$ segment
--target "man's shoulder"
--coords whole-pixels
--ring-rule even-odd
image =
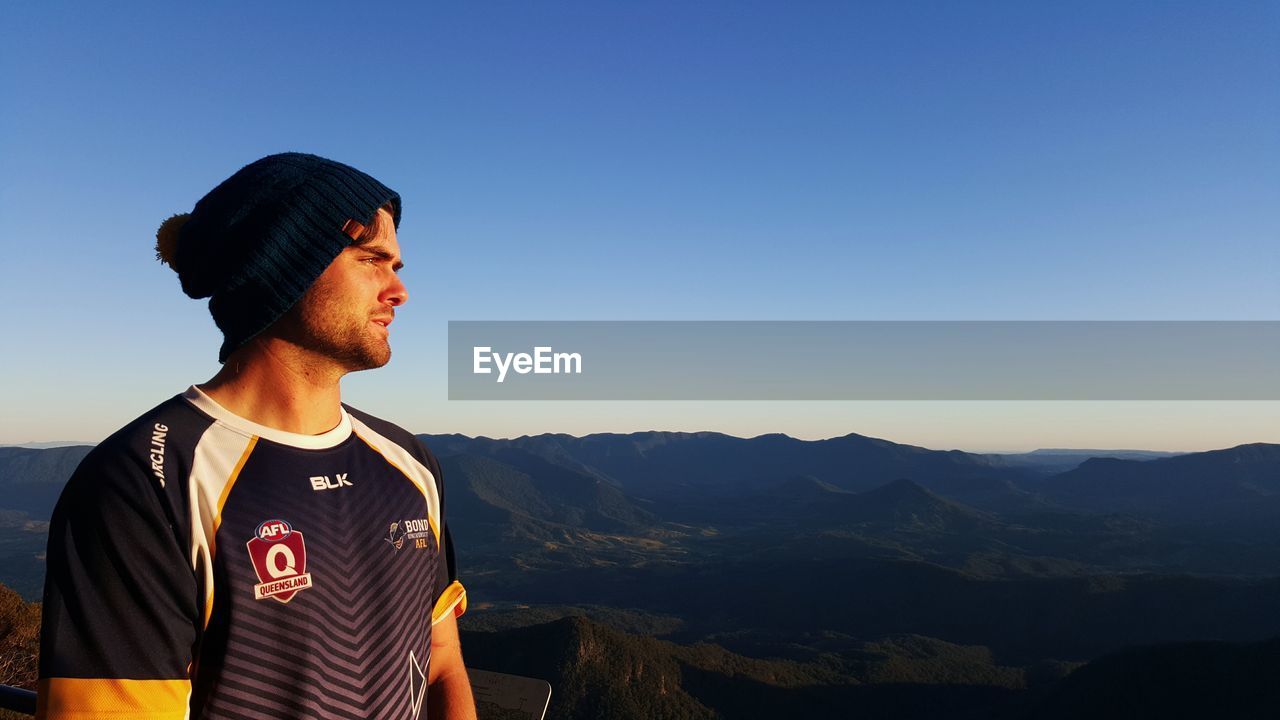
[[[159,446],[167,450],[179,439],[196,440],[214,421],[199,411],[179,394],[164,401],[130,421],[99,444],[91,454],[151,456]]]
[[[160,403],[117,430],[91,450],[82,460],[65,488],[63,496],[78,497],[83,503],[110,494],[128,494],[151,485],[163,489],[188,466],[196,444],[212,421],[178,395]]]
[[[343,408],[355,419],[382,435],[399,443],[418,442],[416,437],[407,430],[396,424],[356,408],[344,403]]]

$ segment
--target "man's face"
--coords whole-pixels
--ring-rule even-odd
[[[347,372],[380,367],[390,360],[389,327],[396,308],[407,300],[407,291],[397,274],[402,265],[397,237],[391,217],[385,210],[380,210],[385,230],[370,242],[348,247],[332,262],[293,308],[281,319],[278,336],[337,363]]]

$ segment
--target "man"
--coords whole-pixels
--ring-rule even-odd
[[[399,195],[355,168],[311,155],[289,153],[266,157],[241,169],[205,196],[190,213],[166,220],[158,236],[158,256],[177,272],[187,295],[210,299],[209,310],[224,336],[217,376],[158,406],[107,439],[86,457],[65,489],[51,520],[43,617],[38,718],[475,718],[474,704],[462,659],[455,617],[466,609],[465,591],[456,579],[438,462],[409,432],[340,403],[340,378],[349,372],[383,366],[390,359],[389,326],[408,293],[396,273],[402,266],[397,236],[401,205]]]

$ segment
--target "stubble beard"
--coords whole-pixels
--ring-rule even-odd
[[[373,313],[360,311],[340,303],[311,303],[303,302],[294,308],[283,318],[281,335],[302,348],[337,365],[345,373],[382,367],[390,361],[391,349],[387,338],[377,336],[370,327]]]
[[[368,318],[364,318],[359,326],[348,324],[342,327],[333,327],[323,326],[317,329],[314,348],[344,368],[346,372],[351,372],[382,367],[389,362],[391,354],[389,343],[385,339],[374,337],[370,332]]]

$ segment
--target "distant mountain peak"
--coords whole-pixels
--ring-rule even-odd
[[[1136,449],[1098,449],[1076,448],[1040,448],[1025,454],[1035,455],[1040,454],[1065,455],[1088,455],[1096,457],[1113,457],[1125,455],[1144,455],[1151,454],[1158,455],[1169,454],[1165,451],[1146,450]]]
[[[62,440],[57,440],[53,441],[33,441],[22,443],[11,443],[0,444],[0,448],[48,449],[82,446],[91,447],[96,446],[97,442]]]
[[[1091,458],[1073,470],[1047,478],[1040,489],[1045,496],[1068,507],[1096,511],[1125,512],[1199,522],[1237,522],[1264,507],[1258,503],[1280,495],[1280,444],[1252,443],[1229,448],[1146,460],[1124,460],[1108,458]]]
[[[1111,468],[1130,467],[1142,464],[1148,461],[1133,459],[1128,459],[1109,457],[1091,457],[1084,460],[1078,467],[1081,468]]]
[[[851,500],[857,507],[856,517],[864,521],[882,523],[887,521],[903,528],[914,528],[938,530],[972,527],[986,520],[986,516],[981,512],[939,496],[910,479],[900,478],[877,488],[851,496]]]
[[[930,499],[942,502],[948,502],[912,480],[907,478],[900,478],[861,494],[864,497],[882,497]]]
[[[1238,445],[1230,448],[1217,451],[1209,451],[1240,456],[1246,456],[1259,459],[1273,459],[1280,458],[1280,444],[1258,442]]]

